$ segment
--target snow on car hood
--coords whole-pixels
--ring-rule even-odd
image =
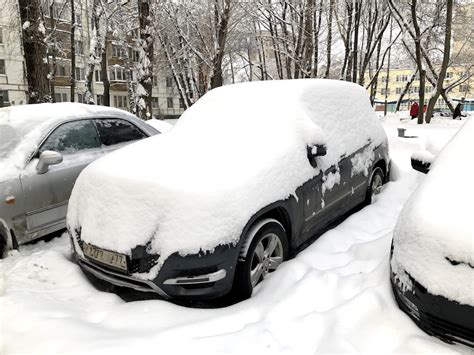
[[[405,285],[410,288],[410,282],[405,279],[404,270],[433,294],[440,295],[464,304],[474,305],[474,225],[472,205],[474,198],[474,143],[474,119],[469,119],[457,134],[440,153],[431,167],[430,171],[410,198],[401,213],[394,234],[394,251],[391,264],[393,270]]]
[[[376,143],[385,142],[385,134],[369,103],[365,90],[355,84],[329,80],[293,80],[237,84],[212,90],[186,111],[170,132],[136,143],[102,158],[88,166],[78,178],[69,203],[68,224],[71,231],[81,228],[81,237],[84,241],[103,248],[129,254],[133,247],[150,243],[151,251],[161,255],[157,268],[173,253],[178,252],[183,255],[211,250],[218,245],[237,243],[243,228],[252,215],[270,203],[287,198],[301,185],[320,171],[311,167],[307,157],[307,145],[318,143],[327,143],[327,156],[319,158],[318,167],[324,169],[337,162],[341,155],[352,152],[364,145],[369,138]]]

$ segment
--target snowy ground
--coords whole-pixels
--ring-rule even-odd
[[[398,114],[386,118],[385,127],[389,137],[394,181],[390,182],[372,205],[361,210],[324,235],[257,287],[252,299],[221,309],[192,309],[159,300],[127,302],[115,295],[98,291],[87,280],[76,265],[70,262],[70,249],[68,239],[63,237],[23,247],[0,262],[0,354],[27,353],[95,353],[99,354],[146,353],[177,353],[302,354],[356,352],[369,353],[468,353],[473,350],[461,346],[449,345],[425,334],[397,307],[391,292],[389,278],[389,250],[393,228],[403,204],[423,176],[410,168],[410,154],[423,148],[435,152],[443,146],[461,126],[460,121],[436,120],[429,126],[418,126],[413,122],[400,122]],[[397,127],[407,127],[407,134],[419,138],[397,138]]]

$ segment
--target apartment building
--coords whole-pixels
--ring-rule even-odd
[[[21,42],[21,27],[17,0],[6,0],[10,6],[9,14],[0,18],[1,34],[9,36],[8,46],[9,52],[14,52],[14,56],[5,54],[0,45],[0,93],[9,99],[3,101],[3,106],[27,103],[25,73]],[[125,110],[130,110],[130,90],[132,86],[136,85],[136,67],[138,60],[136,46],[138,30],[124,38],[115,38],[111,32],[106,35],[107,73],[110,84],[110,105]],[[47,33],[52,31],[57,44],[55,76],[52,81],[54,88],[54,102],[67,102],[71,101],[70,79],[71,75],[71,48],[70,44],[71,16],[68,0],[43,0],[43,11]],[[87,66],[91,37],[90,10],[91,0],[75,0],[75,93],[74,102],[85,103]],[[184,110],[184,105],[175,86],[174,80],[166,70],[160,69],[155,72],[153,80],[152,100],[153,104],[153,116],[160,118],[178,118]],[[104,88],[101,67],[95,66],[93,76],[92,90],[96,104],[104,104],[103,94]],[[52,62],[51,54],[47,60]],[[7,79],[3,80],[2,73]],[[8,27],[5,23],[11,23]],[[8,81],[9,85],[3,85]]]
[[[376,109],[383,110],[384,103],[386,97],[388,105],[388,111],[394,111],[398,101],[407,84],[415,74],[415,69],[399,68],[391,68],[389,72],[389,76],[387,80],[386,72],[382,72],[379,76],[377,87],[376,100]],[[454,102],[464,101],[463,111],[474,111],[474,77],[471,77],[448,92],[449,98]],[[448,68],[444,83],[444,87],[448,87],[452,84],[464,78],[468,78],[470,74],[468,71],[469,66],[458,66]],[[418,94],[420,83],[418,74],[416,75],[403,98],[400,109],[405,110],[409,109],[410,102],[418,100]],[[429,99],[434,91],[434,87],[427,81],[425,84],[425,98]],[[448,107],[441,96],[437,101],[435,108],[443,109]]]

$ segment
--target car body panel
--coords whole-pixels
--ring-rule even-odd
[[[35,171],[38,161],[39,149],[46,139],[59,127],[67,123],[84,120],[88,120],[117,119],[129,122],[140,130],[146,137],[159,133],[156,129],[148,125],[132,115],[123,111],[112,108],[101,114],[78,115],[72,118],[58,118],[52,121],[50,127],[42,126],[40,134],[41,138],[35,150],[24,154],[25,167],[19,171],[16,178],[8,177],[7,181],[0,181],[0,220],[4,234],[10,247],[14,243],[23,244],[45,235],[62,229],[66,227],[66,217],[68,200],[76,179],[84,168],[91,162],[107,153],[124,146],[128,143],[94,149],[69,154],[63,153],[64,159],[62,163],[50,166],[46,173],[40,174]],[[15,204],[6,204],[4,199],[9,196],[15,196]],[[16,240],[12,241],[12,235],[12,231]]]

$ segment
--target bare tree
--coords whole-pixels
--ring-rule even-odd
[[[22,39],[27,76],[28,90],[28,102],[32,103],[47,102],[51,101],[50,90],[48,80],[48,71],[46,53],[46,48],[44,45],[45,31],[40,0],[19,0],[20,16],[22,27]]]
[[[70,54],[71,60],[70,93],[70,101],[73,102],[75,101],[75,73],[76,64],[75,41],[75,31],[76,27],[75,20],[76,22],[75,4],[75,0],[70,0],[71,18],[70,42]]]

